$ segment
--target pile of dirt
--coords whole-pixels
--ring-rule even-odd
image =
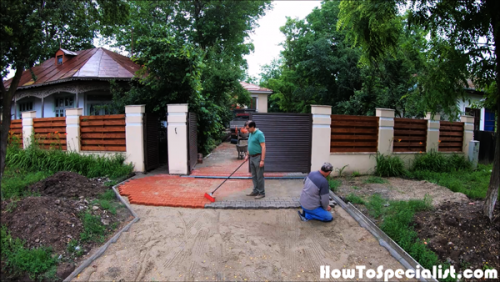
[[[459,203],[449,202],[443,204],[433,211],[422,212],[415,214],[415,229],[418,233],[420,239],[424,240],[431,249],[438,254],[439,258],[443,261],[447,261],[453,265],[457,269],[482,269],[486,266],[492,267],[496,269],[500,269],[500,207],[497,203],[494,214],[494,219],[490,222],[489,218],[483,215],[483,201],[476,201],[468,203]]]
[[[54,175],[36,183],[29,187],[31,191],[40,193],[43,196],[50,196],[70,198],[77,198],[81,196],[88,197],[94,197],[104,192],[107,188],[97,179],[91,180],[83,176],[73,172],[58,172]]]

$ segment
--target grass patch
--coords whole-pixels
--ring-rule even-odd
[[[463,193],[472,199],[484,199],[486,196],[493,166],[494,165],[483,165],[479,164],[476,171],[470,171],[463,170],[451,172],[414,171],[408,173],[408,177],[419,180],[425,180],[447,188],[454,192],[458,192]]]
[[[29,172],[25,170],[14,169],[10,168],[6,168],[3,175],[2,180],[2,191],[3,195],[6,199],[15,198],[19,198],[28,196],[33,195],[25,188],[28,186],[44,179],[52,175],[52,173],[45,171],[37,171]]]
[[[329,178],[328,177],[328,181],[330,189],[331,190],[334,192],[336,192],[341,185],[342,185],[342,181],[337,179]]]
[[[380,177],[376,176],[371,176],[363,182],[366,184],[374,183],[377,184],[383,184],[387,183],[387,180],[384,179]]]
[[[80,234],[80,238],[82,242],[92,241],[102,243],[105,239],[105,226],[101,222],[100,217],[92,215],[88,210],[81,215],[82,219],[83,227],[84,231]]]
[[[434,151],[428,153],[416,155],[412,167],[411,171],[418,171],[445,172],[450,172],[463,170],[467,171],[471,171],[471,163],[462,155],[454,154],[448,155],[444,155]]]
[[[377,153],[376,160],[375,175],[382,177],[396,177],[401,176],[405,174],[405,170],[403,161],[397,156],[387,156]]]
[[[354,171],[351,176],[354,177],[359,177],[361,175],[360,172],[356,171]]]
[[[11,237],[10,233],[6,227],[2,226],[0,230],[1,236],[1,257],[10,273],[11,274],[18,275],[22,273],[27,273],[32,280],[45,278],[51,280],[55,279],[57,260],[52,256],[52,252],[50,248],[43,247],[39,248],[28,249],[24,247],[25,243],[18,238],[14,239]]]
[[[364,200],[360,197],[356,195],[351,193],[352,194],[350,194],[345,197],[346,199],[347,200],[353,203],[354,204],[364,204],[362,205],[366,204]]]
[[[359,190],[360,188],[357,186],[352,186],[351,188],[355,190]]]

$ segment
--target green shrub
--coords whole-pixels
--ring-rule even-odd
[[[82,242],[92,241],[97,242],[104,242],[105,226],[101,222],[100,217],[91,214],[87,211],[82,215],[82,219],[83,227],[84,231],[80,234],[80,238]]]
[[[339,186],[340,187],[342,185],[342,181],[337,179],[329,178],[328,177],[328,181],[330,189],[334,192],[336,192]]]
[[[401,176],[405,174],[405,170],[403,161],[397,156],[385,156],[377,152],[376,159],[375,175],[382,177],[396,177]]]
[[[379,218],[382,214],[383,213],[384,203],[386,203],[386,201],[377,194],[375,194],[371,196],[369,200],[366,204],[367,210],[368,208],[369,215],[375,218]]]
[[[15,170],[10,168],[6,168],[3,175],[2,180],[2,191],[3,195],[6,199],[24,197],[32,194],[25,188],[28,186],[46,178],[53,174],[45,171],[27,172],[23,170]]]
[[[107,176],[111,178],[117,178],[131,173],[132,169],[132,164],[124,165],[125,157],[118,154],[110,157],[106,157],[93,155],[81,155],[75,152],[67,152],[55,149],[47,150],[39,149],[35,144],[24,150],[18,150],[14,148],[9,149],[6,158],[6,165],[11,168],[17,168],[29,171],[49,171],[53,172],[62,171],[71,171],[76,172],[89,178]]]
[[[412,167],[412,171],[428,171],[441,173],[444,172],[449,172],[461,170],[470,170],[471,166],[470,162],[462,155],[454,154],[447,156],[435,151],[431,152],[417,155],[414,160]]]
[[[365,202],[363,199],[356,195],[351,193],[352,194],[350,194],[344,198],[347,198],[345,199],[355,204],[363,204],[364,206]]]
[[[360,172],[356,171],[355,170],[352,174],[352,177],[359,177],[361,175]]]
[[[16,274],[27,273],[32,280],[40,277],[43,273],[46,278],[54,277],[57,260],[51,255],[52,252],[50,248],[43,247],[30,249],[24,248],[24,242],[18,238],[14,239],[11,235],[6,226],[2,226],[0,230],[1,240],[1,257],[7,269],[11,273]]]
[[[114,199],[116,199],[116,195],[114,191],[111,189],[108,190],[104,193],[100,195],[99,194],[99,199],[104,200],[106,200],[110,201]]]
[[[378,184],[384,184],[388,182],[384,179],[380,177],[376,176],[371,176],[366,180],[363,182],[367,184],[373,183]]]

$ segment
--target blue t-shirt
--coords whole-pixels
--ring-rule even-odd
[[[248,151],[250,155],[261,154],[262,152],[262,148],[260,144],[265,142],[265,138],[264,135],[261,130],[256,129],[254,132],[249,134],[248,145]]]

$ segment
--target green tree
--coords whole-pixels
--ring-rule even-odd
[[[230,108],[234,103],[249,104],[250,100],[249,93],[242,88],[239,82],[245,78],[246,61],[243,56],[250,53],[253,49],[253,45],[245,42],[257,21],[270,6],[270,1],[218,1],[196,0],[194,1],[130,1],[132,13],[127,25],[116,29],[115,36],[109,39],[116,39],[116,46],[122,46],[140,60],[148,61],[163,58],[161,54],[164,50],[156,49],[158,53],[150,52],[143,52],[138,42],[145,38],[149,40],[159,40],[167,36],[179,42],[179,47],[184,44],[192,46],[192,51],[200,55],[202,59],[199,78],[200,86],[196,100],[191,99],[189,94],[178,96],[177,102],[190,102],[190,111],[197,112],[199,130],[198,139],[200,151],[206,154],[213,148],[225,124],[231,119]],[[174,89],[162,92],[157,89],[153,89],[148,97],[136,96],[140,99],[161,102],[146,110],[156,112],[165,112],[166,101],[175,101],[169,98]],[[177,72],[179,77],[189,76],[183,68],[169,68],[169,72]],[[156,76],[157,84],[165,84],[164,76]],[[176,55],[175,49],[165,50]],[[133,84],[133,88],[142,87],[141,84]]]
[[[0,87],[2,102],[3,116],[0,145],[0,182],[4,171],[8,132],[10,127],[11,119],[11,108],[12,100],[19,84],[23,71],[28,70],[38,63],[53,56],[60,44],[69,49],[89,48],[94,37],[99,33],[106,35],[110,32],[112,27],[123,23],[128,16],[128,6],[126,2],[121,0],[87,0],[81,1],[61,0],[57,1],[13,0],[0,2],[0,35],[2,39],[0,45],[0,64],[2,80]],[[15,73],[7,90],[4,86],[4,79],[7,75],[10,67]]]
[[[458,1],[436,0],[419,0],[410,3],[408,24],[419,26],[430,33],[431,44],[427,53],[429,57],[425,70],[419,78],[420,95],[425,102],[426,110],[436,113],[442,111],[449,113],[454,112],[457,99],[463,96],[463,89],[470,77],[478,87],[491,87],[494,82],[499,86],[500,78],[500,12],[500,2],[496,0],[470,0]],[[347,1],[341,3],[340,20],[337,27],[348,31],[348,38],[355,44],[359,44],[364,51],[362,59],[371,65],[389,54],[395,55],[401,28],[398,9],[403,7],[407,2],[402,0],[380,1],[375,0]],[[493,168],[484,208],[484,214],[492,220],[500,183],[500,138],[497,138]],[[500,88],[496,87],[495,93],[489,93],[488,99],[496,100],[497,126],[500,122]]]

